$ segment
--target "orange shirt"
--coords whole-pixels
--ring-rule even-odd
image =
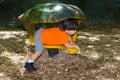
[[[68,44],[69,42],[69,38],[67,33],[63,31],[62,31],[57,27],[53,28],[51,28],[43,29],[40,36],[41,40],[43,44],[54,44],[52,45],[61,44]]]

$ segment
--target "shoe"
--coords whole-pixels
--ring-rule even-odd
[[[26,63],[25,66],[24,66],[27,71],[31,72],[35,72],[36,70],[36,68],[32,65],[35,63]]]

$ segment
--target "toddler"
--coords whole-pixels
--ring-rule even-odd
[[[30,59],[26,62],[25,67],[26,70],[30,72],[35,72],[36,70],[36,69],[33,64],[34,64],[34,63],[37,59],[39,57],[42,55],[43,47],[43,45],[63,45],[68,48],[77,48],[78,50],[79,51],[80,51],[79,46],[74,43],[71,38],[71,36],[75,34],[77,29],[78,29],[78,24],[76,20],[74,19],[67,19],[65,20],[60,22],[60,25],[58,27],[48,28],[41,28],[37,30],[34,38],[35,44],[35,53],[31,55]]]

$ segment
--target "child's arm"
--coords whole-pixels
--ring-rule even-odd
[[[77,48],[78,50],[79,55],[81,53],[80,50],[79,46],[75,44],[65,44],[63,45],[67,48]]]
[[[64,43],[65,47],[70,48],[77,48],[80,53],[80,50],[79,46],[75,44],[72,40],[71,36],[69,36],[69,44],[65,44]]]

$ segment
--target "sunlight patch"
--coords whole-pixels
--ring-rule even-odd
[[[98,59],[100,57],[98,53],[97,52],[93,52],[91,55],[91,58]]]
[[[25,39],[25,43],[28,45],[32,45],[31,44],[29,39]]]
[[[89,45],[86,47],[94,49],[94,47],[90,45]]]
[[[112,46],[109,44],[104,45],[107,47],[108,47]]]
[[[77,38],[83,39],[87,39],[87,37],[85,36],[78,36]]]
[[[109,63],[105,63],[104,66],[100,67],[100,69],[111,69],[109,70],[113,69],[116,69],[118,67],[113,64]]]
[[[2,72],[1,74],[0,72],[0,80],[12,80],[10,78],[5,75],[6,74]]]
[[[113,58],[117,59],[116,60],[120,61],[120,56],[117,56]]]
[[[0,73],[0,77],[4,76],[4,73]]]
[[[2,52],[1,56],[4,56],[10,58],[12,62],[16,64],[23,63],[24,63],[24,56],[21,56],[15,53],[7,52]]]
[[[3,39],[15,38],[17,34],[18,35],[23,36],[27,33],[24,31],[1,31],[0,34],[0,38]]]
[[[86,36],[79,36],[76,38],[83,39],[89,39],[91,41],[99,41],[100,39],[96,37],[91,37],[87,38]]]
[[[101,56],[100,54],[94,51],[85,51],[85,54],[83,54],[89,58],[96,60],[97,59]]]
[[[91,35],[93,35],[87,32],[78,32],[78,33],[89,36]]]
[[[96,37],[91,37],[87,39],[90,39],[88,40],[95,41],[99,41],[100,39]]]
[[[112,78],[106,78],[106,77],[102,75],[98,75],[96,78],[98,79],[96,80],[116,80]]]
[[[120,42],[120,40],[111,40],[114,42]]]
[[[23,69],[23,66],[26,60],[26,56],[21,56],[15,53],[7,52],[2,52],[1,56],[4,56],[10,59],[11,59],[12,62],[16,65],[19,70],[21,74],[22,77],[25,69],[24,67]]]
[[[101,35],[96,35],[94,36],[94,34],[88,33],[87,32],[78,32],[80,36],[78,36],[77,38],[80,38],[80,39],[89,39],[90,41],[99,41],[100,39],[99,38]],[[82,35],[82,36],[81,36]],[[93,37],[92,37],[93,36]]]

